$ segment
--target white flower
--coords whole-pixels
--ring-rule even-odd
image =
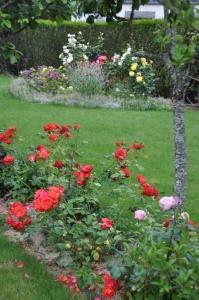
[[[63,52],[67,54],[71,51],[68,49],[64,49]]]
[[[132,57],[132,61],[137,60],[137,57]]]
[[[122,66],[122,61],[119,61],[118,64],[120,66]]]
[[[116,92],[120,92],[120,89],[118,88],[115,89]]]
[[[67,90],[72,91],[73,90],[73,86],[69,86],[67,89]]]
[[[84,54],[83,56],[84,60],[88,60],[88,59],[87,55]]]

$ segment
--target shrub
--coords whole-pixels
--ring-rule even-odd
[[[76,68],[71,68],[70,73],[70,80],[71,84],[75,89],[77,91],[81,94],[87,96],[91,97],[93,95],[97,94],[101,94],[105,85],[105,80],[103,72],[101,66],[95,63],[78,63]]]
[[[97,295],[101,294],[106,299],[111,299],[119,292],[122,299],[183,299],[198,299],[199,291],[199,276],[198,225],[190,219],[188,213],[180,211],[180,199],[174,196],[164,197],[158,201],[158,190],[142,174],[137,173],[136,178],[131,178],[131,171],[140,170],[139,158],[143,158],[144,145],[137,141],[129,145],[122,141],[115,142],[117,147],[113,154],[107,156],[104,164],[104,170],[100,176],[96,176],[93,165],[88,164],[84,165],[79,162],[80,155],[79,124],[71,125],[48,123],[43,126],[44,131],[40,134],[44,139],[44,144],[35,146],[27,157],[14,154],[9,148],[16,133],[16,127],[9,127],[0,136],[0,140],[5,146],[7,153],[2,155],[0,162],[4,167],[0,176],[0,180],[6,184],[9,177],[14,181],[17,176],[22,177],[16,166],[23,165],[22,169],[26,167],[32,175],[32,167],[40,170],[36,178],[24,177],[20,183],[21,187],[16,198],[11,194],[11,201],[5,221],[13,229],[28,233],[32,239],[36,232],[42,232],[44,236],[42,246],[55,252],[56,261],[60,266],[69,267],[64,274],[58,276],[58,280],[77,293],[81,290],[91,293],[92,299]],[[115,204],[104,211],[100,206],[99,195],[109,198],[115,196],[118,200],[122,197],[132,199],[132,205],[129,209],[133,214],[133,218],[127,218]],[[22,199],[24,183],[31,186],[32,193],[28,192],[28,199]],[[15,190],[15,185],[11,182],[10,189],[11,193]],[[130,162],[134,162],[133,169]]]

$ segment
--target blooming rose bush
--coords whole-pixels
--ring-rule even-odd
[[[116,54],[111,58],[111,61],[106,61],[104,65],[104,70],[107,77],[107,81],[112,87],[115,91],[116,96],[129,97],[130,95],[134,96],[138,95],[143,96],[149,96],[154,95],[155,88],[155,84],[157,80],[155,73],[153,69],[153,63],[151,60],[147,60],[145,57],[141,57],[141,58],[133,56],[132,50],[129,46],[122,55]]]
[[[18,231],[26,232],[30,239],[37,230],[43,233],[45,237],[42,246],[50,246],[58,254],[54,261],[59,264],[63,262],[67,264],[66,272],[58,276],[58,280],[66,287],[72,290],[75,294],[81,291],[87,292],[95,299],[113,299],[116,294],[123,299],[151,299],[198,299],[199,289],[198,279],[199,275],[198,226],[189,216],[186,212],[181,213],[179,209],[180,199],[174,196],[165,196],[159,199],[157,188],[141,172],[140,162],[143,158],[144,144],[138,141],[128,144],[121,140],[116,142],[116,147],[112,154],[107,156],[103,163],[105,171],[97,176],[94,166],[88,162],[83,164],[80,160],[80,152],[81,140],[79,134],[80,124],[67,124],[46,123],[40,135],[42,143],[33,147],[28,151],[25,157],[10,149],[17,129],[13,127],[0,135],[1,141],[5,146],[4,152],[0,157],[0,162],[3,167],[0,178],[10,195],[5,223],[11,228]],[[111,199],[115,197],[117,201],[126,199],[131,201],[132,205],[128,212],[130,218],[123,214],[120,207],[116,205],[111,205],[104,210],[101,206],[99,199]],[[7,143],[8,137],[12,142]]]
[[[68,39],[67,44],[63,47],[63,51],[59,56],[62,61],[63,66],[75,66],[79,63],[94,62],[98,57],[103,50],[103,46],[104,40],[103,35],[101,32],[100,34],[94,45],[89,44],[91,43],[86,43],[84,38],[81,32],[80,31],[77,35],[75,34],[68,34]]]

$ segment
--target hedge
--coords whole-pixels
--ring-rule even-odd
[[[39,22],[39,26],[34,30],[28,29],[15,36],[12,41],[14,42],[18,50],[20,50],[23,54],[23,58],[18,63],[18,70],[31,67],[35,67],[39,65],[50,65],[56,67],[60,65],[59,55],[62,51],[62,47],[67,41],[67,33],[75,33],[81,31],[85,39],[91,43],[94,43],[100,32],[104,32],[105,42],[105,46],[104,50],[106,54],[111,55],[117,52],[121,52],[125,48],[127,43],[129,43],[135,51],[142,48],[150,53],[157,53],[161,50],[154,40],[154,34],[162,24],[162,20],[135,20],[133,23],[132,30],[128,24],[109,24],[102,22],[94,23],[92,26],[84,22],[66,22],[59,24],[43,20]],[[165,96],[169,96],[169,93],[171,85],[170,81],[164,70],[162,61],[155,61],[154,65],[157,71],[158,76],[160,79],[159,81],[157,94]]]

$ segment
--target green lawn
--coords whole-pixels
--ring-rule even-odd
[[[0,300],[60,300],[73,299],[71,298],[68,290],[62,287],[60,283],[56,281],[54,277],[48,274],[44,265],[38,262],[14,244],[7,241],[4,237],[0,235]],[[16,268],[16,261],[24,261],[24,268]]]
[[[44,123],[49,122],[65,123],[67,124],[77,122],[81,124],[81,135],[88,143],[83,148],[84,154],[83,161],[95,165],[96,170],[99,170],[99,163],[105,154],[109,154],[115,150],[115,141],[120,140],[124,140],[130,143],[137,139],[145,144],[143,162],[141,163],[145,168],[143,173],[148,179],[150,183],[154,183],[161,195],[171,195],[174,178],[174,163],[173,159],[174,155],[172,129],[172,113],[151,111],[142,112],[104,109],[89,109],[74,107],[66,107],[62,105],[46,105],[34,103],[27,103],[11,96],[8,91],[9,78],[0,76],[0,128],[4,128],[10,125],[16,125],[21,139],[17,145],[22,149],[29,145],[38,143],[39,139],[35,133],[41,129]],[[198,133],[199,131],[199,112],[195,111],[186,111],[186,127],[188,158],[188,183],[186,205],[186,209],[191,213],[192,219],[199,221],[199,207],[197,204],[199,198],[198,185],[199,157],[198,153],[199,145]],[[21,285],[26,284],[30,290],[30,295],[34,288],[33,294],[38,296],[26,297],[26,299],[51,299],[53,296],[48,295],[38,298],[39,285],[43,286],[49,284],[44,276],[31,284],[21,282]],[[2,259],[9,260],[10,255],[4,250],[3,255],[0,247],[0,262]],[[12,272],[4,270],[4,278],[10,278],[12,281]],[[59,290],[60,295],[52,299],[62,299],[62,289]],[[123,206],[126,199],[116,200]],[[14,280],[19,280],[20,274],[14,274]],[[5,288],[2,283],[1,289],[5,292]],[[57,291],[56,286],[51,292]],[[9,296],[0,299],[10,299]],[[6,245],[12,249],[14,246]],[[19,256],[20,250],[16,250]],[[14,250],[11,254],[14,258]],[[105,200],[107,204],[109,199]],[[6,242],[4,240],[3,248]]]

